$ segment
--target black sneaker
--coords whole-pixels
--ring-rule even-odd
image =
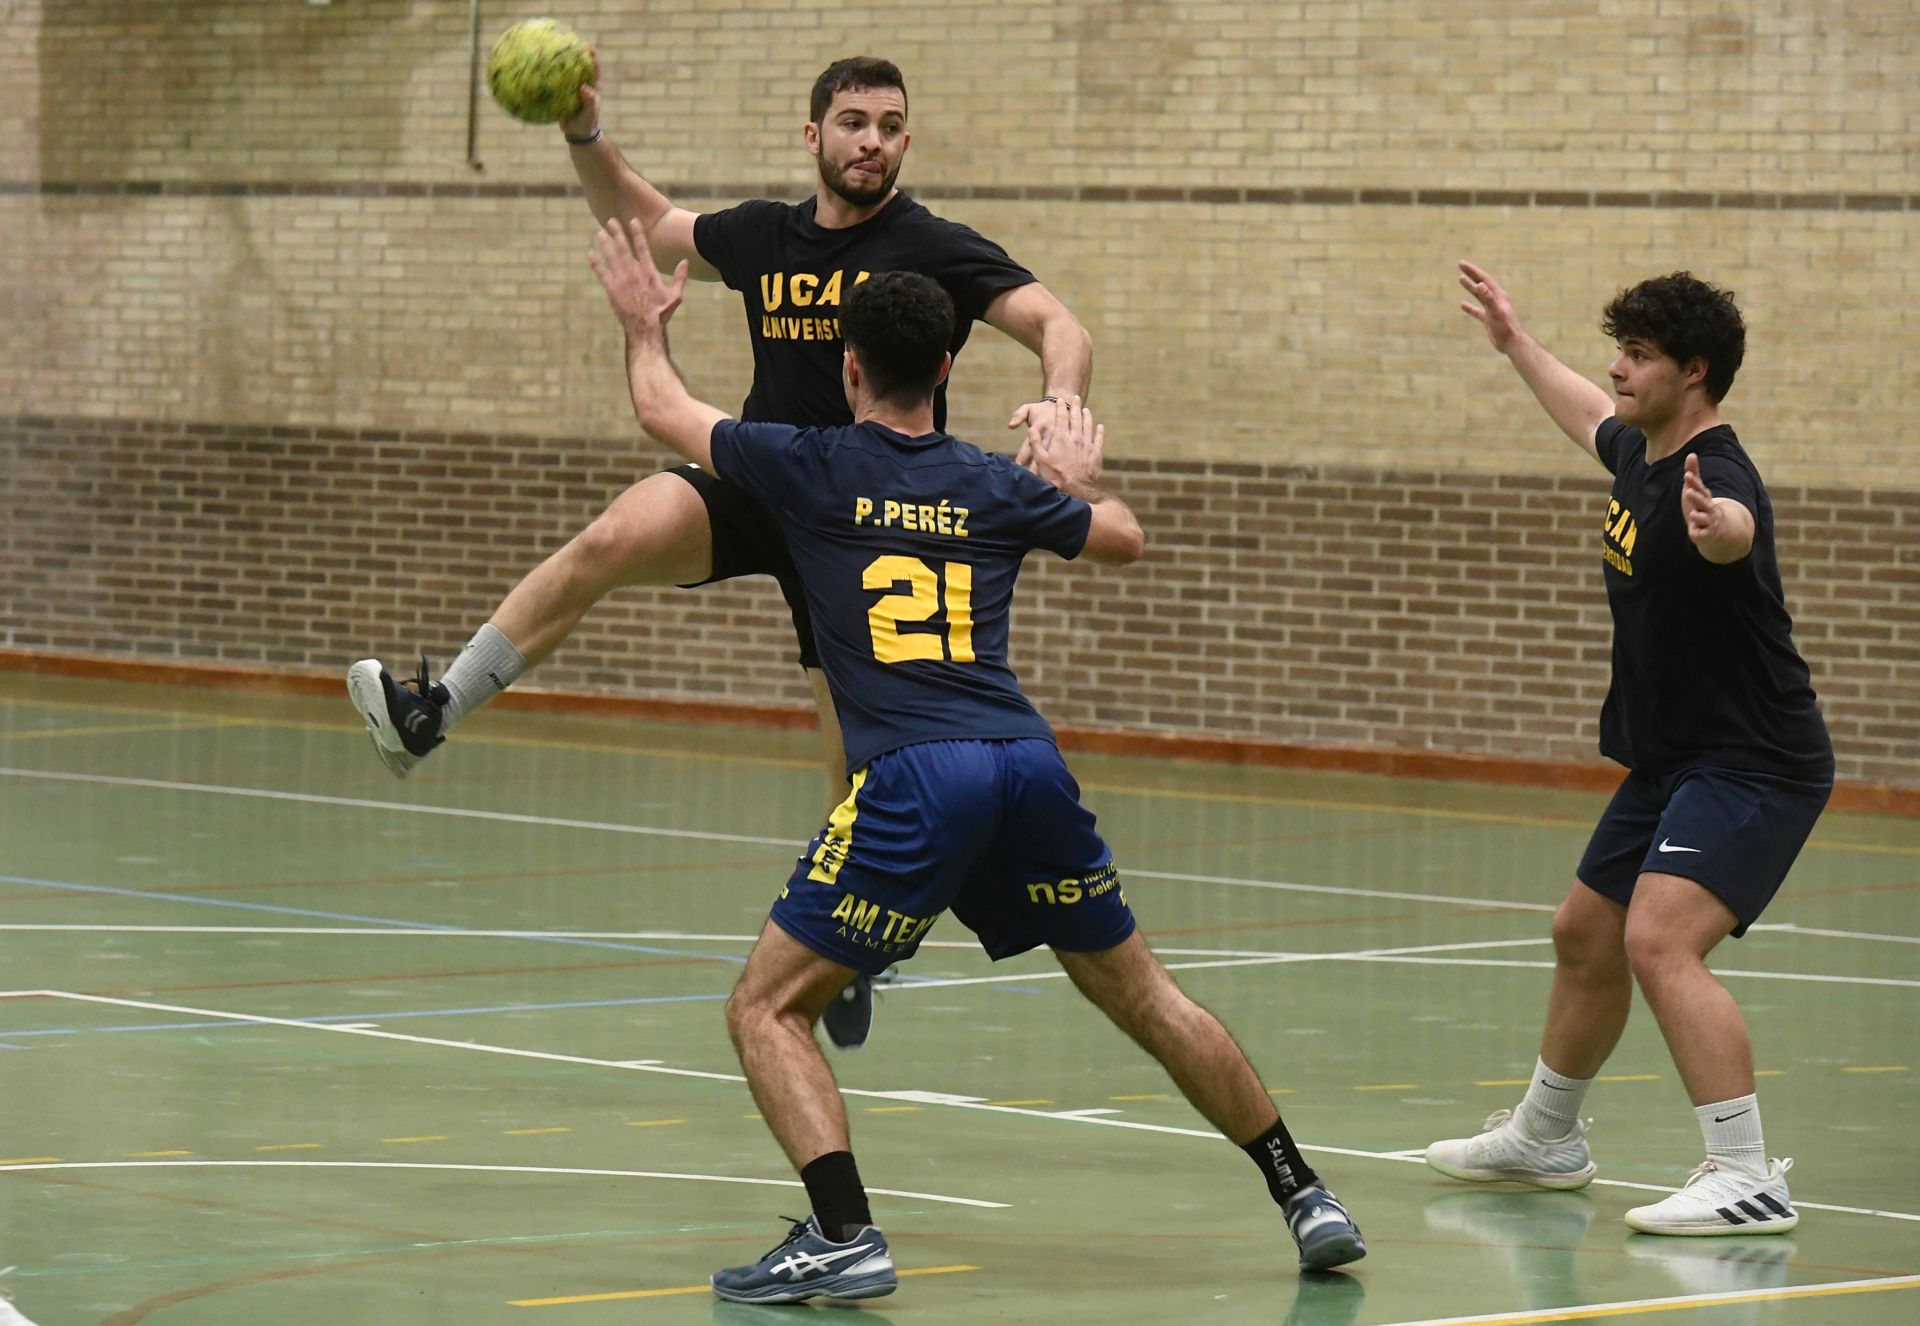
[[[865,1044],[870,1034],[873,1018],[873,988],[874,978],[864,973],[857,973],[824,1010],[821,1021],[829,1039],[835,1047],[845,1050],[857,1049]]]
[[[429,680],[427,662],[423,655],[418,676],[404,686],[394,680],[377,660],[362,660],[352,664],[347,673],[347,687],[351,701],[366,723],[373,746],[385,766],[397,778],[405,778],[424,757],[445,740],[442,732],[444,709],[450,698],[445,686]]]

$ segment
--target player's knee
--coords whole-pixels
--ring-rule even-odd
[[[1662,980],[1681,967],[1699,963],[1700,959],[1674,928],[1646,917],[1630,916],[1626,928],[1624,945],[1625,957],[1636,981],[1642,988],[1657,987]]]
[[[642,526],[622,519],[611,510],[595,520],[575,537],[569,546],[569,558],[577,574],[594,581],[611,584],[630,575],[657,554]]]
[[[1563,968],[1596,973],[1618,968],[1624,960],[1619,926],[1606,912],[1576,894],[1560,904],[1555,913],[1551,933],[1556,959]]]

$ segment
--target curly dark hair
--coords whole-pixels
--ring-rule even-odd
[[[853,352],[875,397],[892,404],[915,407],[929,399],[938,383],[942,362],[952,340],[956,310],[942,286],[925,275],[906,270],[881,273],[855,286],[839,319],[845,343]]]
[[[1732,292],[1697,279],[1690,272],[1684,271],[1647,279],[1619,293],[1604,309],[1600,329],[1616,343],[1634,338],[1648,342],[1683,365],[1699,357],[1708,368],[1703,385],[1710,399],[1717,404],[1729,391],[1744,357],[1745,326]]]
[[[907,90],[902,73],[893,62],[881,58],[860,56],[840,59],[831,64],[820,74],[812,88],[810,103],[810,120],[816,124],[822,123],[835,95],[842,91],[857,91],[891,87],[900,91],[904,102],[907,98]]]

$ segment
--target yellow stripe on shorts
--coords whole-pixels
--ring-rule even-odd
[[[850,854],[854,822],[857,816],[857,797],[867,775],[867,768],[863,767],[852,775],[850,793],[831,813],[820,845],[814,853],[808,879],[830,885],[836,884],[838,872]]]

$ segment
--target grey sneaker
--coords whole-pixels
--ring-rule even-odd
[[[1579,1121],[1564,1139],[1537,1140],[1523,1130],[1510,1109],[1501,1109],[1488,1117],[1484,1131],[1470,1138],[1442,1140],[1429,1145],[1424,1155],[1428,1166],[1452,1178],[1473,1182],[1515,1181],[1547,1189],[1571,1190],[1586,1187],[1596,1174],[1586,1141],[1586,1124]]]
[[[360,660],[349,667],[346,680],[350,699],[366,724],[374,749],[390,773],[404,779],[424,757],[445,740],[442,734],[444,708],[449,698],[445,686],[429,680],[427,660],[423,655],[417,677],[404,686],[395,682],[378,660]]]
[[[729,1301],[755,1303],[797,1303],[813,1298],[860,1299],[884,1296],[897,1289],[897,1276],[886,1239],[875,1226],[866,1226],[846,1242],[836,1243],[824,1237],[817,1216],[794,1223],[785,1239],[754,1264],[723,1269],[714,1273],[710,1281],[714,1294]]]
[[[1359,1229],[1341,1203],[1323,1186],[1315,1184],[1296,1192],[1282,1207],[1290,1231],[1299,1249],[1299,1268],[1304,1271],[1321,1271],[1356,1261],[1364,1257],[1367,1251]]]

